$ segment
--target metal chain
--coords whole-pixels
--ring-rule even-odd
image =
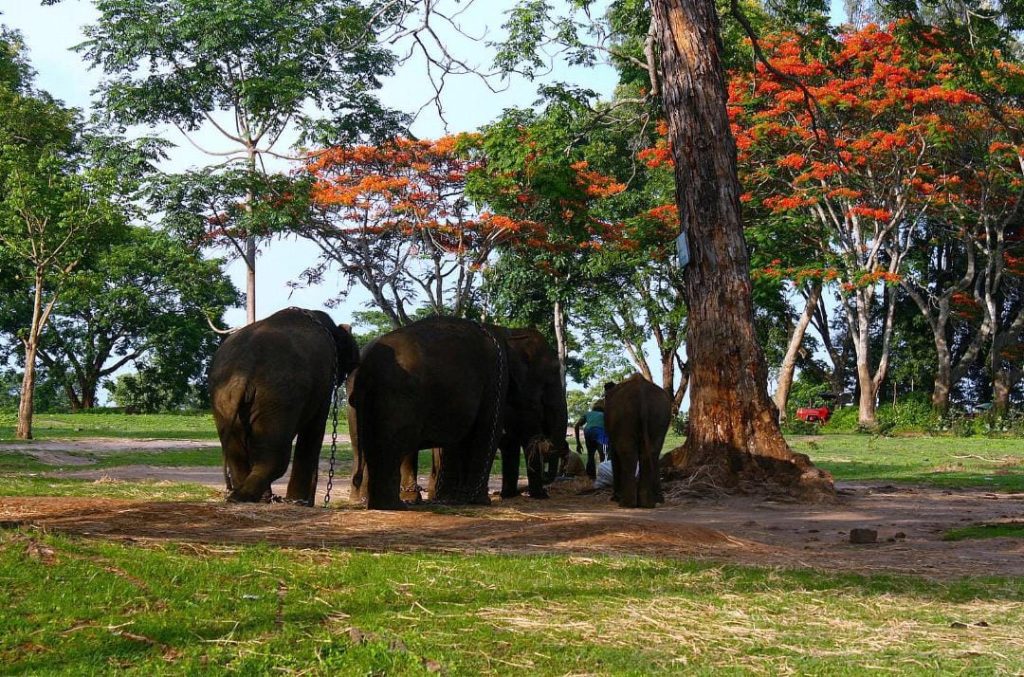
[[[314,324],[322,329],[328,337],[330,343],[334,348],[333,354],[332,377],[333,386],[332,391],[332,436],[328,480],[323,505],[325,509],[329,507],[335,471],[338,431],[339,392],[343,384],[339,382],[339,364],[340,358],[334,336],[328,328],[323,325],[315,314],[307,309],[292,307],[292,309],[300,312],[308,317]],[[315,494],[312,499],[315,503]]]
[[[342,384],[336,384],[333,391],[332,402],[332,429],[331,448],[328,478],[325,495],[323,504],[325,509],[329,507],[335,471],[338,431],[339,392]]]
[[[491,433],[488,445],[488,454],[487,471],[483,475],[481,483],[476,486],[473,496],[478,495],[482,491],[486,492],[489,482],[489,471],[493,463],[497,449],[498,423],[502,418],[502,394],[505,387],[504,381],[505,373],[503,366],[503,360],[505,356],[503,348],[496,336],[481,323],[477,323],[479,327],[494,343],[496,350],[496,374],[497,372],[495,399],[495,411],[493,416]]]

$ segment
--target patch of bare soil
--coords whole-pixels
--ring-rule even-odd
[[[163,503],[107,499],[0,498],[0,522],[5,526],[29,526],[52,531],[118,539],[150,539],[210,543],[267,543],[295,547],[339,547],[381,551],[411,551],[594,554],[611,553],[698,558],[755,565],[820,568],[838,571],[904,573],[940,578],[980,575],[1024,576],[1024,541],[1006,538],[947,542],[940,539],[948,529],[969,524],[1022,518],[1024,495],[843,483],[836,503],[810,505],[746,497],[675,499],[655,510],[624,510],[610,503],[608,491],[587,490],[584,482],[555,483],[550,500],[497,499],[488,507],[454,508],[424,505],[402,512],[368,511],[345,502],[347,478],[340,478],[333,493],[338,509],[303,508],[284,504]],[[850,528],[877,529],[879,543],[855,546],[848,542]]]

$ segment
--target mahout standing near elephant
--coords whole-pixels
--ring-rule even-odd
[[[223,452],[229,501],[254,502],[268,499],[271,484],[286,473],[292,453],[292,440],[296,440],[286,499],[312,506],[315,496],[318,463],[333,392],[359,362],[359,349],[346,326],[338,325],[323,311],[288,308],[238,330],[228,337],[215,353],[209,373],[209,383],[214,417]]]
[[[667,392],[639,375],[635,374],[605,392],[605,424],[610,442],[610,452],[613,474],[613,499],[617,499],[621,507],[636,507],[653,508],[657,502],[662,501],[658,462],[672,416],[672,401]]]
[[[565,446],[566,409],[555,357],[553,374],[543,338],[532,330],[515,330],[455,318],[433,317],[408,325],[377,339],[364,349],[360,367],[349,379],[349,420],[356,461],[353,476],[352,498],[365,499],[370,509],[403,509],[402,497],[415,501],[418,450],[435,448],[434,465],[427,496],[441,502],[487,504],[489,473],[498,444],[516,470],[510,477],[512,490],[517,490],[518,454],[524,448],[540,462],[546,454],[554,454]],[[543,493],[537,464],[538,493]]]

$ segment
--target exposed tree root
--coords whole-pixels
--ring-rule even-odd
[[[698,458],[690,458],[684,445],[674,449],[661,460],[666,493],[674,495],[685,493],[718,496],[729,493],[739,493],[752,495],[763,494],[788,497],[804,502],[831,502],[836,496],[832,475],[814,465],[805,454],[789,453],[789,458],[776,458],[735,451],[715,454],[704,453]]]

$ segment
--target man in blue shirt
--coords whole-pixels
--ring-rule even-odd
[[[587,451],[587,458],[586,471],[588,476],[593,479],[596,475],[595,455],[599,456],[601,462],[605,460],[604,445],[608,444],[604,424],[604,399],[598,399],[593,405],[590,410],[577,421],[574,427],[578,453],[582,453],[582,446],[580,440],[580,428],[583,427]]]

